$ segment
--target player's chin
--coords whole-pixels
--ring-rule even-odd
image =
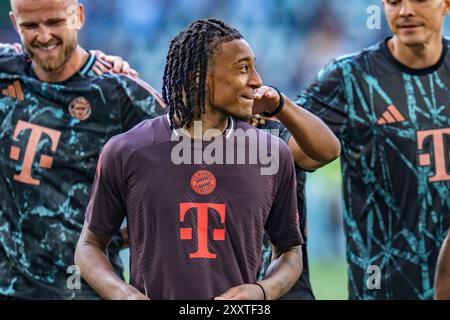
[[[62,61],[61,63],[61,59],[53,59],[49,60],[42,60],[39,62],[37,62],[38,64],[44,71],[49,72],[53,72],[58,70],[62,67],[63,63]]]
[[[47,72],[52,72],[58,70],[62,65],[64,61],[63,57],[59,56],[54,56],[42,55],[38,53],[35,53],[31,55],[32,60],[42,69]]]
[[[399,39],[402,44],[406,46],[419,46],[425,43],[426,41],[424,36],[420,34],[416,33],[413,33],[409,34],[401,34],[399,35]]]
[[[236,112],[232,112],[231,115],[232,116],[236,118],[247,122],[251,120],[252,116],[252,110],[253,104],[252,102],[251,106],[240,106],[238,110]]]

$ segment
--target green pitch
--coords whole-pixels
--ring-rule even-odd
[[[309,266],[310,272],[310,280],[317,300],[348,300],[347,279],[347,264],[345,260],[340,261],[311,261]]]

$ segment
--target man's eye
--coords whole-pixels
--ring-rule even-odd
[[[50,21],[46,24],[49,26],[57,26],[62,25],[64,21]]]
[[[239,69],[244,72],[248,72],[249,67],[246,65],[244,66],[243,66]]]
[[[22,25],[23,28],[29,30],[37,28],[37,24],[29,24],[25,25]]]

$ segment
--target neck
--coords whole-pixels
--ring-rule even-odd
[[[42,81],[55,83],[64,81],[68,79],[81,69],[86,62],[90,54],[78,45],[76,49],[67,62],[62,65],[59,69],[49,72],[42,69],[37,64],[33,64],[33,69],[37,77]]]
[[[221,135],[227,128],[229,115],[218,111],[213,111],[207,108],[207,112],[204,114],[202,114],[201,123],[201,128],[202,136],[203,138],[208,130],[214,129],[216,130],[208,132],[208,137],[215,137]],[[197,139],[197,138],[202,138],[193,136],[199,133],[199,129],[194,130],[195,128],[195,124],[194,122],[199,120],[193,120],[186,128],[191,136]]]
[[[439,36],[433,37],[433,39],[427,42],[418,45],[408,46],[401,43],[399,39],[395,36],[388,41],[388,47],[391,52],[396,59],[407,67],[415,69],[421,69],[433,66],[438,62],[441,56],[443,48],[442,37],[439,33]]]

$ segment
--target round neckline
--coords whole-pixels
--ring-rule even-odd
[[[228,139],[234,132],[236,126],[235,121],[232,116],[229,116],[228,121],[227,127],[224,131],[219,137],[225,137],[225,139]],[[172,129],[171,133],[175,135],[176,136],[183,136],[194,141],[209,142],[202,139],[196,139],[186,132],[187,130],[183,128],[179,129]],[[165,122],[168,129],[170,132],[170,120],[168,112],[165,117]]]
[[[387,43],[392,37],[392,36],[385,39],[382,44],[382,50],[384,51],[385,55],[389,61],[403,72],[408,74],[421,76],[422,75],[426,75],[432,73],[440,68],[444,62],[448,51],[447,42],[444,37],[442,39],[443,47],[441,55],[437,63],[431,66],[424,68],[417,69],[415,68],[411,68],[402,63],[398,60],[395,57],[390,50]]]

